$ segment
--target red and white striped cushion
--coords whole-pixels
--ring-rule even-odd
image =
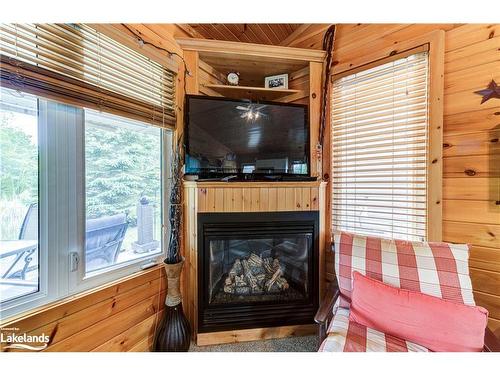
[[[416,352],[426,352],[429,350],[420,345],[389,335],[383,333],[374,329],[366,327],[355,322],[349,321],[349,309],[338,308],[329,328],[327,337],[323,342],[319,350],[321,352]]]
[[[356,271],[390,285],[400,288],[419,292],[468,305],[475,305],[468,265],[469,251],[468,245],[462,244],[434,243],[384,239],[353,234],[345,232],[337,232],[334,237],[335,261],[335,269],[340,292],[340,307],[349,307],[352,288],[352,272]]]

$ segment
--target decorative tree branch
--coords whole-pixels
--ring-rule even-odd
[[[182,260],[180,252],[181,240],[182,204],[182,143],[181,138],[179,138],[172,153],[171,172],[171,180],[170,203],[169,211],[170,235],[169,244],[166,257],[164,261],[167,264],[176,264]]]

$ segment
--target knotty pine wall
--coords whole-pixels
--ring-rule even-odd
[[[476,302],[490,310],[490,326],[500,337],[500,206],[494,203],[500,199],[500,100],[494,99],[480,105],[481,97],[472,92],[485,88],[492,79],[500,83],[500,25],[460,24],[352,24],[337,26],[334,60],[343,65],[390,46],[397,48],[398,43],[437,29],[445,30],[445,74],[443,164],[443,240],[451,242],[464,242],[472,244],[470,267]],[[321,49],[323,34],[328,25],[312,25],[288,42],[289,46]],[[333,280],[333,266],[330,252],[327,266],[329,279]]]
[[[166,278],[163,267],[157,267],[125,278],[101,288],[92,290],[52,304],[37,310],[27,316],[9,321],[6,325],[1,326],[7,328],[18,328],[17,335],[25,333],[32,335],[46,334],[51,338],[50,345],[43,351],[52,351],[63,352],[68,351],[79,352],[102,351],[106,352],[125,351],[149,351],[152,345],[155,328],[160,321],[163,312],[166,289]],[[19,351],[2,348],[5,344],[0,343],[0,351]]]

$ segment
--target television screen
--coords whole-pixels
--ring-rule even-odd
[[[309,175],[309,132],[307,106],[296,104],[265,102],[256,103],[223,98],[202,96],[187,96],[185,140],[186,138],[186,173],[210,176],[240,174],[267,175]]]

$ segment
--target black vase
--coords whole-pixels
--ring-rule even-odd
[[[164,316],[157,332],[154,344],[154,352],[187,352],[189,348],[191,332],[189,323],[183,312],[182,303],[172,307],[166,306]]]
[[[180,288],[180,275],[184,261],[184,260],[175,264],[164,264],[168,281],[168,288],[165,306],[166,304],[164,315],[155,336],[153,350],[157,352],[184,352],[188,351],[190,345],[191,331],[189,322],[184,314],[182,306]]]

